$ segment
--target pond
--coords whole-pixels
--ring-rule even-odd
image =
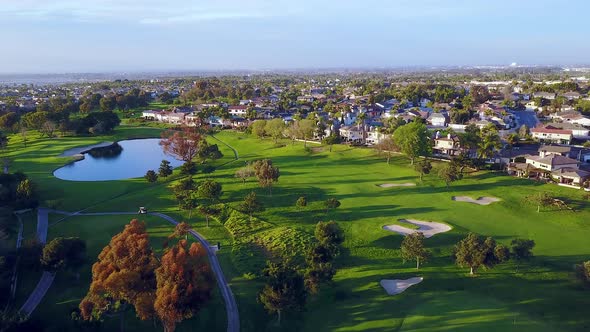
[[[83,153],[84,159],[71,163],[60,168],[54,172],[54,176],[62,180],[77,181],[99,181],[116,180],[143,177],[149,169],[157,171],[162,160],[168,160],[173,168],[180,166],[183,162],[178,160],[171,156],[165,154],[159,144],[160,138],[154,138],[151,139],[124,140],[109,146],[102,146]]]

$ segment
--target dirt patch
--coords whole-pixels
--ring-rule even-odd
[[[452,200],[456,201],[465,202],[481,205],[489,205],[495,202],[501,201],[501,199],[499,198],[486,196],[475,199],[469,196],[454,196],[453,195]]]
[[[447,232],[453,228],[447,224],[430,221],[424,221],[409,219],[400,219],[399,221],[403,223],[407,223],[415,225],[419,227],[418,229],[413,229],[398,225],[389,225],[383,226],[383,229],[397,233],[405,236],[414,233],[419,232],[423,233],[426,238],[429,238],[437,234]]]
[[[416,186],[416,184],[414,183],[387,183],[383,184],[377,185],[382,188],[400,187],[407,187]]]
[[[407,279],[397,279],[389,280],[385,279],[380,281],[380,285],[385,289],[388,295],[395,295],[399,294],[403,292],[410,287],[419,283],[423,281],[423,277],[414,277]]]

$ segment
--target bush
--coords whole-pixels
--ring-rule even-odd
[[[300,196],[296,202],[296,206],[299,207],[303,207],[307,206],[307,200],[305,196]]]
[[[153,170],[148,170],[145,176],[144,176],[145,178],[149,183],[153,183],[157,181],[158,177],[157,173]]]
[[[191,162],[185,162],[180,168],[180,174],[183,175],[193,175],[197,173],[197,167],[195,163]]]

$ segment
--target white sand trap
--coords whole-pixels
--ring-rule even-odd
[[[383,184],[377,185],[382,188],[400,187],[407,187],[416,186],[416,184],[414,183],[387,183]]]
[[[414,278],[404,279],[406,280],[400,279],[389,280],[385,279],[380,281],[380,285],[384,288],[389,295],[395,295],[399,294],[403,292],[410,287],[419,283],[423,281],[423,277],[412,277]]]
[[[90,150],[94,148],[105,147],[114,144],[113,142],[104,142],[96,144],[82,147],[73,148],[65,151],[60,155],[58,156],[63,157],[69,157],[81,154]]]
[[[501,199],[494,197],[480,197],[476,199],[471,198],[473,197],[465,196],[454,196],[453,195],[452,200],[456,201],[465,202],[481,205],[489,205],[495,202],[501,201]]]
[[[448,225],[441,223],[429,221],[423,221],[408,219],[401,219],[398,221],[405,223],[409,223],[420,227],[417,229],[413,229],[398,225],[389,225],[383,226],[383,229],[398,233],[405,236],[413,233],[420,232],[427,238],[429,238],[439,233],[449,232],[453,228]]]

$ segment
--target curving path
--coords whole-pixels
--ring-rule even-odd
[[[227,332],[239,332],[239,314],[236,301],[232,291],[226,280],[221,267],[214,250],[206,239],[202,235],[191,229],[190,234],[201,243],[207,252],[210,263],[223,297],[225,304],[228,321],[227,328]],[[68,216],[89,216],[112,215],[136,215],[136,212],[103,212],[91,213],[71,212],[38,208],[38,215],[37,236],[42,243],[46,243],[48,223],[48,212],[62,214]],[[54,280],[55,274],[44,272],[38,284],[21,309],[21,311],[27,315],[31,314],[39,304]],[[165,214],[157,212],[152,212],[148,214],[164,219],[174,225],[179,224],[175,219]]]

